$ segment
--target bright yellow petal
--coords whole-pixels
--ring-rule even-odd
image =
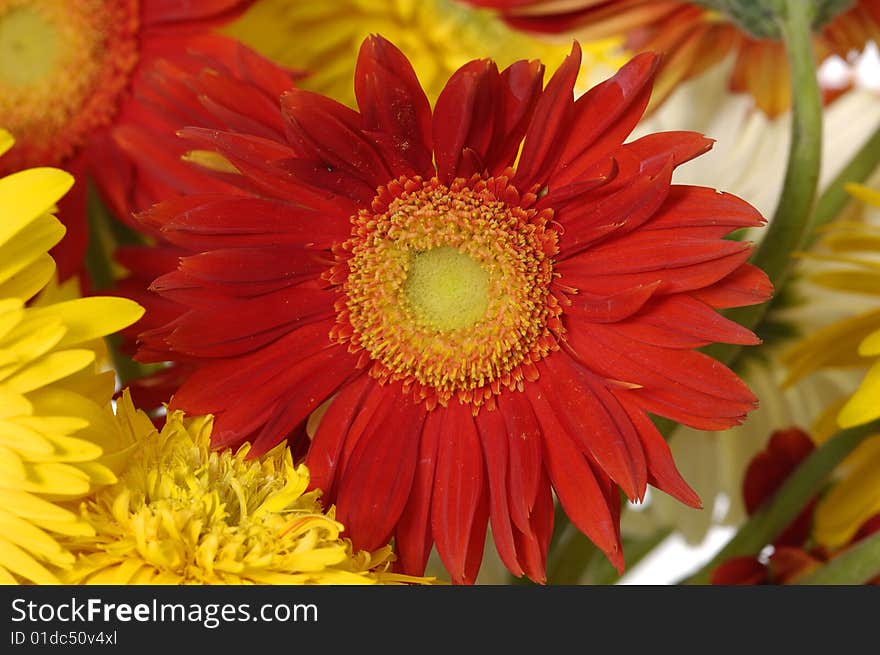
[[[848,428],[863,424],[880,417],[880,360],[878,360],[868,371],[857,391],[844,406],[838,417],[838,421],[841,427]]]
[[[5,510],[0,507],[0,533],[6,539],[45,561],[56,566],[65,566],[73,563],[73,556],[59,545],[57,541],[41,529]]]
[[[0,179],[0,213],[3,217],[0,227],[0,243],[4,242],[42,215],[48,213],[55,204],[73,185],[74,179],[69,173],[53,168],[33,168],[12,174]]]
[[[32,320],[60,320],[67,328],[67,332],[57,347],[68,347],[114,333],[132,324],[141,318],[145,310],[139,305],[129,299],[113,297],[89,297],[54,304],[46,307],[33,308],[31,316]]]
[[[49,215],[43,215],[29,224],[27,229],[20,232],[11,239],[0,243],[0,283],[4,283],[20,272],[25,269],[39,257],[48,251],[61,240],[65,232],[64,226],[56,219]]]
[[[31,414],[33,410],[32,404],[22,395],[11,391],[0,386],[0,420],[18,416],[22,416]]]
[[[55,260],[48,254],[43,253],[25,268],[0,285],[0,297],[29,299],[35,296],[53,278],[56,268]]]
[[[31,520],[40,520],[60,522],[74,522],[78,519],[74,513],[53,503],[32,494],[26,493],[16,489],[8,489],[0,488],[0,507],[10,508],[17,516]]]
[[[59,583],[59,579],[47,569],[36,561],[31,555],[14,544],[0,536],[0,560],[2,567],[28,580],[38,584],[50,585]]]
[[[87,350],[66,350],[59,352],[53,352],[23,369],[5,381],[9,389],[23,393],[33,390],[59,380],[84,368],[93,362],[95,358],[94,352]]]

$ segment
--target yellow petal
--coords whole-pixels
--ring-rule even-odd
[[[25,393],[59,380],[84,368],[93,362],[95,358],[94,352],[87,350],[68,350],[49,354],[23,369],[5,381],[8,388],[21,393]]]
[[[63,238],[65,231],[64,226],[55,218],[47,214],[40,217],[29,224],[27,229],[20,232],[11,239],[0,243],[0,283],[4,283],[20,272],[25,269],[39,257],[47,252]]]
[[[20,425],[17,420],[0,420],[0,445],[10,448],[27,460],[32,461],[47,457],[51,457],[54,451],[52,444],[40,434],[24,425]]]
[[[10,486],[17,487],[27,478],[27,471],[24,463],[19,455],[13,450],[0,444],[0,485],[5,487]]]
[[[68,173],[58,169],[45,168],[33,168],[15,173],[0,179],[0,213],[3,217],[0,227],[0,243],[4,242],[42,215],[48,213],[58,200],[70,189],[75,179]]]
[[[810,280],[819,285],[838,290],[876,295],[880,295],[880,273],[866,271],[827,271],[810,276]]]
[[[33,410],[33,406],[25,396],[11,391],[3,387],[0,387],[0,419],[4,419],[32,414]]]
[[[25,463],[26,477],[16,486],[21,490],[59,498],[70,497],[78,497],[87,494],[91,488],[89,475],[77,467],[61,463]]]
[[[804,339],[796,346],[782,355],[781,360],[789,367],[789,376],[785,382],[785,387],[825,366],[850,366],[861,365],[864,361],[858,353],[857,344],[880,327],[880,310],[876,310],[832,324],[815,332]]]
[[[860,343],[858,351],[860,355],[867,357],[880,355],[880,329],[867,337]]]
[[[39,319],[51,318],[61,321],[67,328],[67,332],[58,347],[82,344],[84,342],[114,333],[132,324],[141,318],[145,310],[139,305],[129,299],[113,297],[88,297],[59,303],[44,307],[33,308],[33,317]]]
[[[0,533],[6,539],[43,560],[57,566],[65,566],[73,563],[73,556],[65,549],[60,546],[56,540],[37,527],[5,510],[0,507]]]
[[[39,520],[62,522],[73,522],[78,520],[77,516],[72,512],[37,496],[14,489],[6,489],[0,488],[0,507],[10,508],[16,515],[32,521]]]
[[[863,424],[880,417],[880,360],[878,360],[868,371],[857,391],[844,406],[838,417],[838,422],[841,427],[848,428]]]
[[[876,474],[880,463],[880,437],[875,436],[859,448],[859,460],[844,478],[837,482],[818,504],[814,516],[814,537],[821,543],[831,548],[837,548],[849,542],[860,526],[869,518],[880,511],[880,477]]]
[[[50,532],[69,537],[89,537],[94,536],[95,532],[94,528],[82,520],[77,518],[76,520],[57,521],[38,519],[31,519],[33,524]]]
[[[851,183],[845,186],[846,191],[855,197],[869,204],[880,207],[880,191],[873,190],[865,186],[857,184]]]
[[[59,579],[38,562],[28,553],[9,541],[0,536],[0,566],[21,577],[38,584],[50,585],[59,583]]]
[[[29,299],[36,295],[52,278],[56,269],[55,261],[49,254],[43,253],[28,266],[0,285],[0,297]]]
[[[0,155],[2,155],[10,149],[14,144],[14,139],[11,133],[5,129],[0,128]]]

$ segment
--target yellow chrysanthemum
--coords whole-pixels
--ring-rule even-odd
[[[126,391],[117,406],[117,421],[136,447],[128,467],[115,485],[100,490],[82,504],[82,519],[96,530],[94,535],[69,539],[70,549],[78,554],[76,564],[62,575],[65,582],[96,584],[323,584],[428,583],[432,580],[398,575],[389,571],[393,556],[390,546],[371,552],[353,552],[351,543],[340,536],[343,526],[334,519],[334,509],[324,512],[318,501],[320,491],[306,492],[309,480],[307,468],[293,465],[291,452],[283,443],[261,458],[247,459],[248,444],[236,451],[210,449],[211,417],[184,418],[182,412],[172,412],[158,434],[144,413],[135,410]]]
[[[49,212],[74,181],[69,174],[49,167],[25,170],[0,179],[0,583],[57,583],[55,571],[71,565],[74,558],[58,541],[64,536],[89,534],[92,529],[74,513],[59,505],[59,501],[81,498],[99,486],[116,481],[112,467],[104,458],[116,446],[105,431],[103,405],[109,403],[114,384],[113,371],[99,373],[96,366],[102,346],[100,338],[135,322],[144,311],[132,301],[116,298],[92,298],[57,301],[62,291],[32,298],[52,280],[55,263],[47,253],[64,235],[64,228]],[[12,146],[12,137],[0,129],[0,155]]]
[[[396,44],[410,60],[429,98],[433,102],[452,73],[466,62],[478,58],[491,58],[501,67],[520,59],[540,59],[549,70],[555,70],[571,49],[570,37],[553,40],[526,35],[512,30],[489,11],[476,9],[454,0],[322,0],[314,3],[297,0],[259,0],[250,10],[224,30],[277,62],[310,73],[299,85],[353,106],[354,96],[351,81],[359,47],[368,35],[378,33]],[[619,38],[584,44],[584,72],[580,81],[583,90],[620,66],[624,60],[619,49]]]

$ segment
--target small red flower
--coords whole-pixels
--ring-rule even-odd
[[[306,458],[313,486],[323,490],[357,547],[370,550],[394,537],[403,571],[422,572],[433,543],[455,582],[473,582],[480,564],[488,522],[501,559],[512,572],[542,582],[556,494],[571,520],[623,569],[619,531],[620,491],[638,501],[650,483],[694,507],[700,500],[677,473],[669,449],[647,414],[659,414],[701,429],[722,429],[741,422],[757,400],[731,371],[695,349],[716,341],[754,345],[756,337],[715,310],[766,301],[772,290],[764,274],[747,263],[750,245],[721,238],[733,230],[764,223],[753,207],[733,196],[705,188],[670,184],[674,167],[707,151],[712,141],[692,132],[659,133],[624,144],[648,103],[657,58],[646,54],[635,58],[610,79],[575,100],[573,88],[581,58],[578,46],[545,86],[540,63],[521,61],[500,72],[490,60],[471,61],[452,76],[432,110],[406,57],[384,39],[372,36],[361,49],[354,83],[360,112],[313,93],[292,88],[282,96],[280,113],[239,93],[237,112],[227,112],[227,129],[186,128],[180,132],[195,148],[215,150],[240,177],[240,194],[203,194],[161,203],[140,217],[170,242],[193,253],[153,284],[155,291],[179,306],[178,316],[141,336],[140,359],[183,361],[194,370],[173,397],[171,408],[216,415],[213,438],[217,448],[253,441],[252,455],[263,453],[285,438],[300,439],[309,416],[321,417]],[[183,85],[163,89],[180,104],[193,101]]]
[[[625,39],[624,47],[633,52],[652,51],[664,54],[652,103],[655,107],[681,82],[698,75],[732,55],[736,57],[729,81],[731,91],[751,93],[759,108],[771,117],[788,110],[791,100],[788,64],[782,42],[753,37],[718,11],[681,0],[570,0],[566,2],[547,0],[465,0],[471,4],[498,9],[512,27],[527,31],[571,34],[585,41],[619,36]],[[821,60],[833,53],[845,57],[853,50],[861,51],[867,43],[880,37],[880,0],[856,0],[849,9],[818,30],[814,38],[815,53]]]
[[[712,572],[711,584],[720,585],[793,584],[853,544],[880,529],[880,515],[874,516],[863,524],[849,543],[837,552],[829,552],[823,548],[810,546],[813,514],[818,498],[812,498],[802,511],[772,544],[773,550],[765,562],[758,556],[742,556],[730,558],[721,564]],[[766,448],[754,456],[746,471],[743,482],[744,501],[747,512],[750,516],[780,488],[788,477],[816,448],[809,436],[797,427],[773,432]]]
[[[0,68],[0,123],[16,137],[16,144],[1,162],[0,174],[38,165],[62,166],[76,177],[76,184],[59,204],[59,217],[69,230],[64,240],[52,250],[61,280],[81,271],[88,239],[86,220],[86,177],[93,176],[102,193],[123,181],[129,164],[110,136],[111,127],[137,121],[137,116],[129,113],[133,87],[143,83],[143,72],[159,59],[182,56],[195,38],[214,51],[231,48],[234,42],[219,35],[209,35],[209,30],[240,15],[254,0],[203,0],[197,3],[162,0],[79,0],[70,3],[53,0],[23,0],[0,3],[0,26],[11,52]],[[129,207],[114,206],[122,218],[127,217]]]

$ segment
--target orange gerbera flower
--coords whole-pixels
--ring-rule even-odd
[[[585,40],[625,35],[625,47],[634,52],[649,50],[664,54],[652,103],[656,106],[681,82],[699,74],[733,53],[735,61],[730,80],[731,91],[750,93],[761,110],[772,117],[788,110],[791,102],[788,66],[782,44],[777,41],[754,37],[720,12],[701,6],[697,3],[677,0],[465,0],[475,5],[499,9],[512,26],[523,30],[546,33],[569,33]],[[851,8],[837,16],[818,31],[814,41],[817,57],[822,59],[831,54],[845,56],[852,50],[861,50],[868,41],[880,39],[880,0],[856,0]]]
[[[116,150],[96,146],[107,134],[108,128],[122,118],[121,108],[129,98],[132,85],[152,61],[168,56],[177,56],[186,50],[189,39],[239,15],[254,0],[205,0],[198,2],[169,2],[165,0],[79,0],[70,3],[53,0],[0,0],[0,124],[12,133],[17,143],[0,164],[0,174],[34,165],[63,165],[78,181],[59,206],[59,217],[68,229],[66,238],[53,251],[62,280],[80,270],[87,242],[85,177],[92,173],[103,186],[102,174],[116,175],[122,158]],[[218,43],[226,39],[215,35]]]
[[[324,490],[358,549],[395,539],[404,571],[423,571],[433,542],[455,582],[472,582],[480,565],[488,521],[502,560],[512,572],[542,581],[556,493],[572,521],[622,569],[619,489],[636,501],[651,483],[693,507],[700,501],[677,472],[667,445],[646,414],[655,413],[705,430],[739,423],[757,400],[731,371],[695,349],[714,341],[755,344],[754,334],[716,314],[716,309],[764,302],[771,291],[766,275],[747,263],[751,245],[721,238],[734,229],[762,224],[763,218],[743,200],[708,188],[671,185],[673,168],[707,151],[712,142],[693,132],[658,133],[624,144],[648,102],[657,58],[637,56],[613,77],[575,100],[573,90],[581,59],[577,46],[545,86],[541,63],[521,61],[500,72],[491,60],[472,61],[453,74],[432,109],[406,57],[386,40],[373,36],[362,45],[354,81],[360,112],[313,93],[290,88],[272,112],[256,89],[236,95],[237,112],[223,112],[227,129],[184,128],[181,133],[227,182],[239,175],[240,192],[189,195],[157,205],[139,218],[171,243],[190,252],[152,286],[179,309],[167,324],[141,335],[140,359],[183,361],[192,371],[172,399],[171,408],[216,415],[213,445],[223,447],[251,441],[254,456],[285,439],[307,446],[313,486]],[[168,100],[182,106],[193,101],[192,84],[166,84]],[[205,111],[217,112],[211,89],[203,87]],[[319,424],[311,442],[304,436],[310,415]]]

